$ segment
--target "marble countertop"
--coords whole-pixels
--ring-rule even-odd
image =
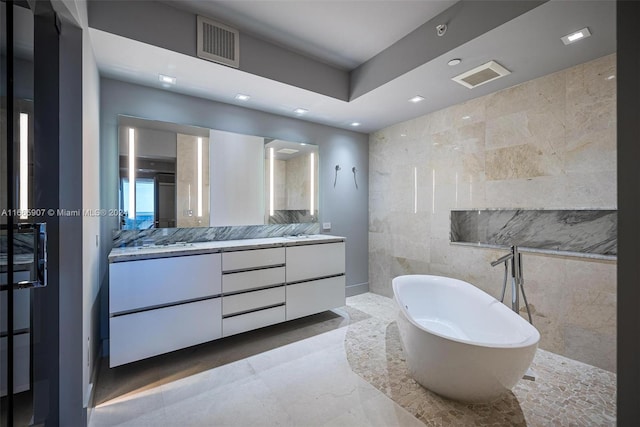
[[[110,263],[149,259],[164,258],[178,256],[194,255],[214,253],[229,251],[255,249],[275,247],[296,246],[311,244],[341,242],[346,239],[343,237],[317,234],[319,235],[313,235],[282,237],[250,239],[203,242],[189,243],[178,243],[170,245],[152,245],[118,248],[113,248],[110,253],[108,258]]]

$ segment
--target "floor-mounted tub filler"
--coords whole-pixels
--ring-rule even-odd
[[[399,309],[398,325],[409,371],[415,380],[428,389],[447,398],[468,402],[490,402],[512,388],[523,376],[533,360],[540,336],[536,328],[506,306],[488,294],[468,283],[457,279],[427,275],[408,275],[394,278],[392,282],[394,297]]]

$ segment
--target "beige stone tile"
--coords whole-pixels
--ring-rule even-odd
[[[584,134],[567,140],[564,156],[564,168],[567,173],[586,173],[606,171],[616,171],[617,161],[617,152],[616,129],[613,127],[603,130]]]
[[[310,338],[297,341],[287,345],[279,347],[268,352],[261,353],[244,360],[251,366],[253,372],[258,373],[301,358],[320,351],[334,350],[343,346],[346,332],[346,328],[341,328],[321,334],[317,335]]]
[[[589,62],[585,64],[581,64],[566,70],[567,88],[566,96],[568,103],[584,100],[587,98],[602,97],[611,100],[615,100],[616,96],[616,54],[611,54]]]
[[[346,360],[344,347],[337,349],[330,349],[295,360],[258,373],[258,377],[267,385],[273,394],[284,407],[294,425],[322,425],[338,415],[359,404],[376,396],[378,391],[352,372]]]
[[[566,181],[562,177],[544,176],[532,178],[493,181],[489,180],[485,181],[485,192],[486,202],[485,207],[490,208],[511,208],[536,209],[543,207],[546,209],[566,209],[580,206],[585,207],[588,199],[582,198],[582,202],[577,205],[568,203],[569,190]]]
[[[163,414],[165,403],[163,399],[161,387],[153,387],[151,388],[137,390],[102,403],[96,406],[92,412],[91,421],[91,426],[99,427],[106,426],[114,426],[126,423],[132,423],[133,426],[138,419],[141,423],[146,422],[145,414],[152,413],[156,413]]]
[[[615,334],[598,332],[598,330],[590,329],[586,329],[576,325],[566,324],[564,328],[565,348],[563,353],[568,357],[576,360],[614,372],[616,371],[616,341]]]
[[[137,417],[116,425],[118,427],[173,427],[167,423],[166,414],[164,408],[145,413]],[[95,424],[90,423],[90,427]],[[106,424],[109,425],[114,425],[112,424]]]
[[[256,373],[246,359],[231,363],[190,376],[173,381],[168,382],[161,387],[163,398],[166,405],[172,405],[191,398],[198,395],[215,389],[219,387],[223,387],[235,382],[252,376]]]
[[[454,106],[451,111],[453,126],[459,128],[468,126],[475,123],[482,123],[486,121],[486,117],[485,113],[486,107],[486,97],[479,97]]]
[[[485,175],[487,180],[507,180],[527,178],[533,178],[541,176],[556,176],[562,173],[562,158],[554,147],[558,144],[550,140],[548,143],[538,144],[528,144],[515,146],[492,150],[487,150],[485,162]]]
[[[214,389],[173,405],[169,404],[166,408],[166,416],[167,424],[176,426],[180,425],[199,426],[235,426],[240,425],[263,426],[294,425],[282,404],[260,378],[254,376],[230,384],[226,387]]]
[[[556,108],[550,109],[549,108],[542,110],[525,110],[510,114],[498,117],[487,122],[486,127],[486,139],[485,148],[490,149],[501,148],[525,144],[543,144],[546,140],[564,138],[565,132],[564,111]]]
[[[394,402],[386,396],[382,395],[365,402],[360,406],[350,409],[344,414],[329,421],[323,426],[330,427],[337,427],[341,426],[348,427],[362,426],[383,427],[423,427],[424,424],[399,405]]]
[[[582,208],[597,208],[614,209],[617,205],[617,184],[615,171],[599,171],[601,172],[581,173],[567,173],[563,188],[564,190],[564,204],[565,208],[571,207]]]

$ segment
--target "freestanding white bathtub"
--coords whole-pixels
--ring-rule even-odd
[[[492,401],[511,388],[521,379],[532,362],[540,336],[536,328],[496,299],[467,282],[445,277],[425,275],[398,276],[392,280],[394,299],[399,307],[398,326],[410,373],[421,385],[438,394],[456,400],[468,402],[487,402]]]

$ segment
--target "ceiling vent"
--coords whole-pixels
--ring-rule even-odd
[[[481,85],[492,81],[511,73],[511,72],[493,60],[487,63],[452,78],[456,82],[468,88],[472,89]]]
[[[197,16],[197,56],[200,58],[237,68],[239,67],[239,34],[238,30],[217,22],[201,16]]]

